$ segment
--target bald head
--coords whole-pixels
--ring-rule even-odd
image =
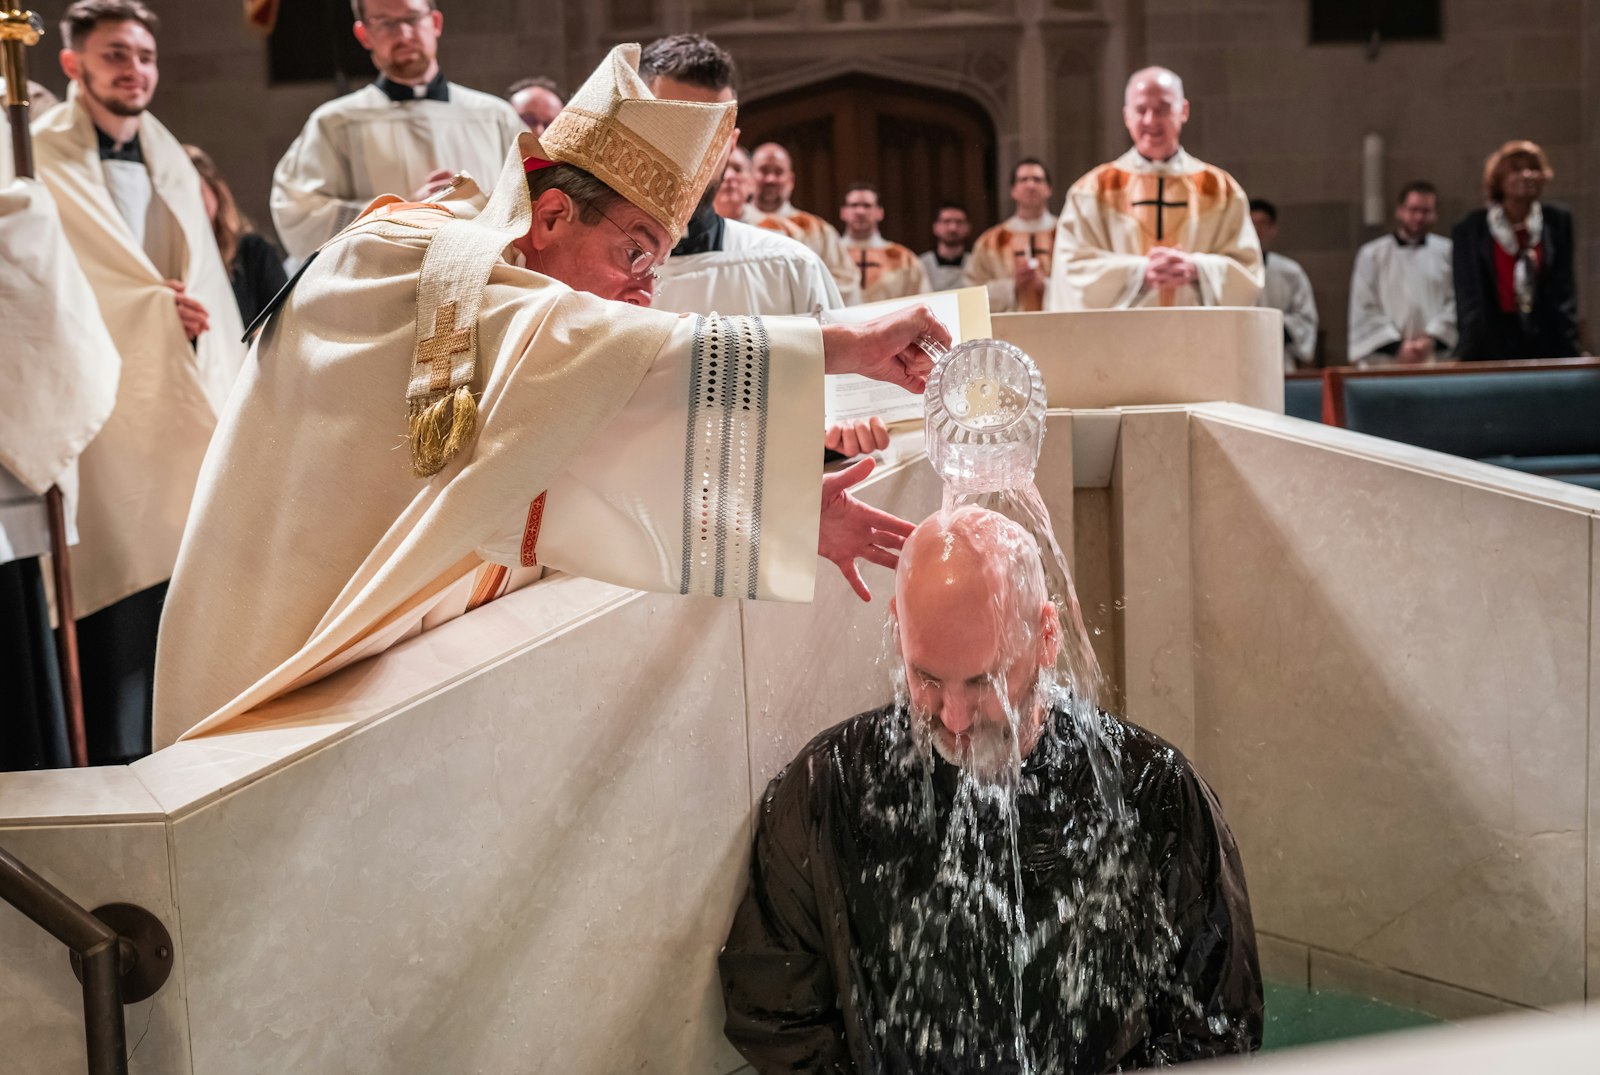
[[[752,154],[752,173],[754,181],[754,200],[760,210],[767,213],[777,212],[792,196],[794,185],[794,174],[790,155],[782,145],[769,141],[758,146]]]
[[[998,617],[1012,621],[1024,607],[1032,605],[1034,613],[1047,596],[1038,545],[1020,524],[996,512],[968,505],[949,513],[937,512],[916,527],[903,549],[895,581],[902,617],[932,613],[935,619],[945,619],[944,613],[959,610],[965,619]]]
[[[1026,753],[1036,740],[1043,710],[1038,688],[1041,670],[1054,666],[1061,631],[1055,608],[1048,600],[1038,545],[1020,525],[994,512],[971,506],[929,517],[915,529],[901,553],[893,605],[912,708],[936,749],[949,761],[992,776]]]
[[[1189,106],[1185,96],[1182,80],[1176,73],[1163,67],[1148,67],[1136,72],[1129,79],[1125,90],[1124,121],[1135,148],[1146,159],[1155,161],[1166,160],[1179,150],[1181,131],[1189,116]]]

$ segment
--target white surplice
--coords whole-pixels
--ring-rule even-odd
[[[237,305],[203,204],[199,177],[179,141],[148,113],[140,118],[139,141],[153,192],[145,238],[155,249],[141,246],[110,195],[95,128],[73,84],[66,100],[42,115],[33,126],[36,170],[59,208],[62,227],[96,299],[99,313],[119,353],[121,370],[113,413],[80,457],[79,547],[72,560],[73,584],[81,617],[170,578],[202,457],[245,354]],[[185,335],[167,279],[176,278],[207,309],[210,327],[193,345]]]
[[[1421,244],[1403,244],[1391,233],[1367,242],[1358,252],[1351,280],[1349,311],[1349,358],[1352,364],[1381,364],[1395,361],[1395,356],[1380,349],[1421,335],[1436,340],[1436,358],[1444,359],[1457,343],[1456,312],[1452,270],[1452,240],[1429,233]]]
[[[821,477],[816,431],[823,425],[821,328],[810,318],[693,317],[602,301],[500,257],[492,264],[476,321],[477,433],[440,472],[414,477],[406,451],[406,394],[415,357],[419,272],[436,235],[481,204],[468,182],[437,205],[381,204],[322,250],[265,328],[209,453],[164,615],[156,683],[155,741],[159,748],[184,733],[216,730],[252,707],[410,632],[437,609],[439,597],[490,565],[545,566],[632,587],[687,594],[806,601],[814,586]],[[501,252],[528,210],[521,158],[536,147],[531,137],[512,151],[498,180],[509,192],[476,214],[471,227],[494,228]]]
[[[1132,149],[1116,160],[1093,169],[1069,188],[1057,230],[1052,277],[1046,293],[1045,309],[1061,311],[1158,306],[1254,306],[1264,283],[1261,250],[1249,213],[1247,195],[1229,174],[1180,150],[1165,161],[1148,161]],[[1181,249],[1193,259],[1198,273],[1197,282],[1176,287],[1150,288],[1144,283],[1149,250],[1159,246]]]
[[[1275,252],[1264,252],[1266,283],[1259,300],[1259,305],[1280,310],[1283,315],[1284,347],[1284,368],[1287,373],[1314,364],[1319,317],[1309,277],[1297,261]]]
[[[661,267],[652,307],[676,313],[718,313],[726,315],[810,315],[819,309],[834,309],[844,305],[835,281],[817,254],[803,244],[780,233],[725,219],[721,250],[673,256]]]
[[[270,202],[274,224],[290,258],[303,259],[354,218],[373,198],[388,193],[408,198],[430,174],[440,169],[470,174],[486,192],[498,176],[506,151],[527,128],[506,101],[450,82],[448,102],[425,99],[397,103],[372,84],[317,108],[275,169]]]
[[[0,186],[0,309],[6,310],[6,343],[0,354],[0,484],[0,563],[43,554],[50,550],[49,527],[42,496],[53,484],[62,488],[69,543],[76,543],[77,459],[111,415],[120,374],[120,360],[96,308],[95,298],[62,232],[58,212],[47,190],[34,179],[14,179]],[[0,154],[9,160],[9,145]]]

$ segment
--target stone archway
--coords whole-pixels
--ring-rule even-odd
[[[769,140],[784,144],[794,158],[796,173],[795,205],[837,222],[844,191],[854,181],[872,182],[881,189],[885,215],[882,229],[884,236],[921,251],[931,245],[929,229],[936,205],[947,199],[965,204],[976,233],[996,220],[999,207],[995,185],[997,143],[994,123],[980,103],[962,94],[860,73],[851,73],[740,103],[741,142],[749,149]]]

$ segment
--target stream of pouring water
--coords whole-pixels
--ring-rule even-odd
[[[867,980],[893,983],[887,996],[854,999],[872,1018],[870,1032],[892,1054],[904,1051],[914,1070],[1008,1072],[1043,1075],[1075,1071],[1090,1037],[1143,1008],[1147,984],[1162,979],[1177,944],[1162,899],[1136,846],[1113,727],[1097,707],[1105,686],[1083,622],[1071,575],[1032,474],[1036,443],[1023,481],[1009,464],[1010,482],[977,492],[972,469],[985,466],[980,452],[967,451],[962,480],[947,481],[941,512],[949,514],[969,503],[996,511],[1020,524],[1036,540],[1050,598],[1060,612],[1063,642],[1056,667],[1044,669],[1018,708],[1004,679],[992,686],[1011,725],[1009,770],[998,779],[939,762],[918,727],[893,618],[886,629],[884,662],[893,671],[896,709],[909,717],[884,762],[884,776],[867,798],[868,824],[882,828],[887,854],[862,864],[862,882],[900,896],[889,909],[889,965],[875,968]],[[1042,696],[1053,714],[1027,760],[1021,755],[1020,710]],[[1065,859],[1072,860],[1074,881],[1066,891],[1035,891],[1025,882]],[[1067,1012],[1068,1041],[1047,1031]],[[926,862],[928,847],[937,848],[936,862]]]

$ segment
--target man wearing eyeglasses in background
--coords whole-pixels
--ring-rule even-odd
[[[357,216],[375,196],[391,193],[422,202],[445,188],[456,173],[467,172],[485,189],[496,179],[508,148],[525,126],[514,109],[502,99],[446,81],[436,56],[444,19],[434,0],[352,0],[354,32],[380,72],[375,83],[318,107],[275,169],[270,205],[275,226],[291,258],[301,261]]]

